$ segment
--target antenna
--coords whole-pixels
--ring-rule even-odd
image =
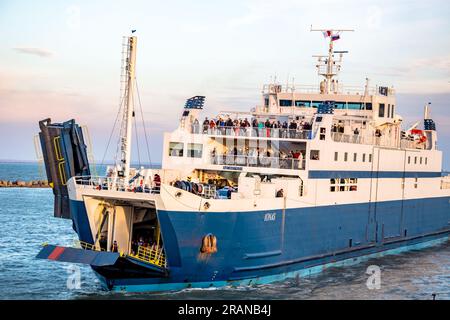
[[[431,119],[430,108],[431,106],[431,102],[429,102],[425,105],[424,110],[424,119]]]
[[[318,70],[318,74],[325,77],[325,83],[322,82],[320,91],[325,94],[329,94],[337,91],[337,86],[332,85],[334,81],[333,78],[335,76],[339,73],[341,66],[343,55],[344,53],[348,53],[348,51],[333,51],[334,40],[335,41],[340,39],[340,34],[344,32],[353,32],[353,29],[313,29],[312,24],[309,31],[314,32],[322,32],[325,38],[329,38],[329,46],[328,55],[316,55],[312,56],[318,58],[318,63],[316,66]],[[339,60],[335,61],[334,56],[335,52],[339,54]]]

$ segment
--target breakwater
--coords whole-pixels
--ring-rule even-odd
[[[21,180],[13,180],[15,181],[9,180],[0,180],[0,188],[14,187],[35,188],[45,188],[50,187],[47,180],[31,180],[27,181]]]

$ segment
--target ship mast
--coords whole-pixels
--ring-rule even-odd
[[[134,35],[126,38],[126,42],[124,50],[122,77],[122,81],[124,86],[121,95],[121,100],[124,105],[122,116],[122,125],[120,133],[120,161],[117,165],[117,175],[120,177],[125,177],[126,181],[129,177],[131,157],[132,133],[132,129],[134,114],[134,98],[133,96],[135,84],[135,73],[136,51],[137,38]]]
[[[316,66],[318,69],[318,74],[325,78],[325,86],[323,91],[321,87],[321,93],[330,94],[337,90],[337,87],[332,86],[333,81],[333,77],[337,75],[340,70],[341,65],[342,61],[343,53],[347,53],[347,51],[333,51],[334,41],[339,39],[342,32],[347,31],[352,32],[355,30],[349,29],[313,29],[311,25],[310,31],[318,31],[323,33],[326,38],[329,38],[329,42],[328,55],[316,55],[312,56],[318,58],[318,63]],[[334,59],[334,53],[339,53],[340,55],[339,61]]]

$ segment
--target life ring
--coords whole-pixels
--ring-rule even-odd
[[[192,183],[192,191],[194,194],[198,194],[199,192],[199,184],[195,183]]]
[[[186,189],[186,191],[191,192],[192,192],[192,186],[191,182],[187,181],[185,181]]]
[[[417,129],[413,129],[412,128],[411,133],[415,139],[416,141],[417,139],[419,143],[423,143],[426,142],[427,139],[423,131],[424,130]]]
[[[177,180],[176,182],[175,180],[174,187],[181,189],[182,189],[182,185],[181,181]]]
[[[202,245],[200,251],[203,253],[211,254],[217,252],[217,238],[212,234],[208,234],[202,238]]]
[[[211,245],[211,253],[216,253],[217,251],[217,238],[213,235],[208,236],[210,237]]]

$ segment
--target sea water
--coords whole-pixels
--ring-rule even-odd
[[[434,293],[437,299],[450,299],[450,241],[435,247],[372,259],[353,266],[330,268],[317,275],[284,281],[262,286],[197,290],[190,289],[177,292],[140,294],[124,293],[111,293],[103,289],[89,266],[43,260],[34,258],[44,243],[71,246],[77,238],[70,220],[53,218],[53,196],[50,188],[0,188],[0,299],[203,299],[398,299],[432,299]],[[44,179],[36,163],[0,163],[0,180],[21,180]],[[371,274],[367,272],[370,266],[376,266],[380,271],[379,289],[367,284]]]

